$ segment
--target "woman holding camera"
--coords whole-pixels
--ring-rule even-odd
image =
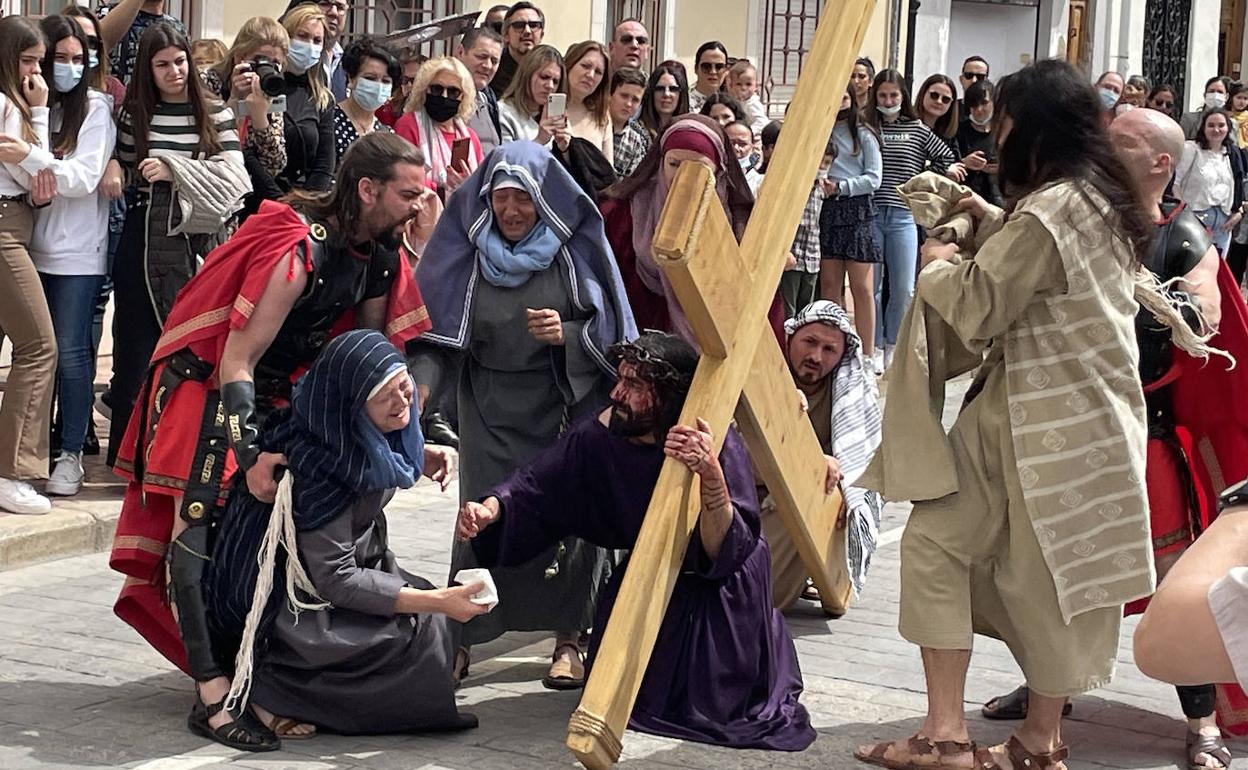
[[[90,87],[89,43],[81,25],[65,16],[46,16],[39,24],[49,43],[41,69],[51,74],[49,101],[52,150],[56,158],[35,177],[34,198],[51,203],[36,209],[29,251],[42,283],[56,336],[59,411],[61,416],[60,451],[46,488],[47,494],[71,496],[79,492],[83,481],[82,452],[91,415],[93,396],[93,308],[107,269],[109,199],[99,188],[114,148],[116,134],[109,97]],[[0,159],[7,160],[8,147],[0,146]]]
[[[283,192],[273,179],[287,166],[286,140],[282,115],[274,107],[274,99],[283,92],[286,84],[280,70],[286,60],[290,42],[285,27],[269,17],[254,17],[242,25],[220,66],[200,72],[200,77],[207,90],[228,105],[234,103],[238,110],[238,124],[245,165],[254,191],[248,198],[244,216],[255,211],[261,200],[279,198]]]
[[[287,106],[284,116],[288,163],[277,177],[277,183],[284,192],[296,189],[312,192],[328,191],[332,185],[336,159],[334,141],[334,120],[335,106],[333,96],[326,84],[322,65],[325,35],[325,15],[316,4],[303,4],[292,9],[280,19],[290,39],[285,69]]]
[[[394,87],[402,79],[402,70],[395,53],[373,38],[366,35],[349,45],[343,55],[341,65],[348,79],[349,96],[336,105],[334,117],[334,134],[336,158],[340,161],[347,148],[358,139],[375,131],[390,131],[376,116],[377,111],[389,102]]]
[[[113,374],[111,390],[112,414],[108,459],[114,461],[167,314],[179,289],[192,277],[200,261],[222,241],[250,186],[238,140],[234,114],[228,106],[204,96],[199,77],[192,70],[189,40],[170,25],[160,22],[150,25],[140,38],[139,55],[119,120],[116,153],[130,183],[127,214],[113,269],[115,304]]]
[[[418,71],[404,115],[395,126],[395,133],[423,149],[429,171],[425,182],[433,189],[443,191],[447,197],[482,163],[483,154],[478,136],[466,122],[476,108],[476,91],[471,74],[458,59],[451,57],[437,57],[424,63]],[[455,146],[468,141],[467,152],[456,157]]]

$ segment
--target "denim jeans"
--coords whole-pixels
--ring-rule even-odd
[[[895,344],[902,321],[914,294],[918,256],[918,231],[910,210],[889,206],[880,206],[874,224],[876,236],[884,255],[884,264],[875,270],[875,299],[877,311],[876,337],[878,346]],[[888,283],[888,303],[884,306],[881,294],[886,275]]]
[[[1233,230],[1223,230],[1224,226],[1231,217],[1220,208],[1214,207],[1208,209],[1192,211],[1211,233],[1212,240],[1220,255],[1225,258],[1228,251],[1233,234]]]
[[[93,396],[94,362],[92,333],[94,304],[104,276],[58,275],[41,273],[40,277],[53,323],[58,351],[57,373],[59,406],[62,422],[61,446],[65,452],[81,452],[91,415]]]

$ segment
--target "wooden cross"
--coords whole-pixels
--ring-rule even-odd
[[[873,9],[874,0],[843,0],[827,4],[802,70],[785,124],[755,207],[739,247],[716,193],[713,173],[703,164],[685,163],[677,173],[653,239],[653,247],[703,350],[680,420],[691,425],[697,416],[707,420],[720,444],[734,412],[746,443],[828,611],[839,614],[847,608],[851,591],[845,564],[845,532],[835,528],[842,497],[825,493],[826,464],[808,417],[799,410],[794,380],[766,319],[779,279]],[[668,458],[664,464],[580,705],[570,718],[567,745],[586,768],[604,770],[619,760],[622,739],[700,508],[697,484],[686,467]]]

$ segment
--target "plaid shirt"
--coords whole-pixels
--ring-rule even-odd
[[[614,142],[613,151],[615,171],[621,179],[630,176],[636,169],[650,148],[651,140],[647,131],[637,119],[630,119],[621,132],[614,135]]]
[[[137,63],[139,41],[142,35],[151,24],[162,21],[168,23],[183,36],[188,36],[187,30],[180,20],[167,14],[152,14],[146,11],[140,10],[130,28],[109,54],[112,74],[127,86]],[[96,12],[97,19],[103,19],[118,3],[100,6]]]
[[[816,180],[802,214],[791,249],[797,261],[795,271],[806,273],[820,273],[820,234],[819,219],[824,196],[821,185]]]

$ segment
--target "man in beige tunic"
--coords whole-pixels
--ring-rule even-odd
[[[1154,581],[1144,481],[1145,417],[1133,325],[1136,308],[1138,258],[1151,227],[1097,117],[1096,95],[1074,70],[1062,62],[1041,62],[1003,82],[998,104],[1002,188],[1016,204],[1008,217],[976,196],[959,204],[977,219],[975,259],[957,259],[957,245],[925,244],[910,321],[936,317],[948,330],[928,339],[953,338],[967,349],[988,351],[941,455],[952,463],[928,462],[923,443],[890,433],[887,413],[883,449],[861,482],[894,500],[903,485],[916,502],[901,543],[901,634],[921,647],[928,685],[928,715],[916,737],[859,749],[858,759],[889,767],[1061,769],[1068,753],[1059,731],[1065,698],[1107,684],[1113,674],[1123,603],[1151,593]],[[1001,638],[1008,644],[1032,689],[1028,718],[1005,745],[979,750],[968,739],[962,697],[974,632]],[[927,417],[920,402],[891,398],[886,409],[916,410],[914,425]],[[945,351],[901,351],[897,352],[935,362]]]

